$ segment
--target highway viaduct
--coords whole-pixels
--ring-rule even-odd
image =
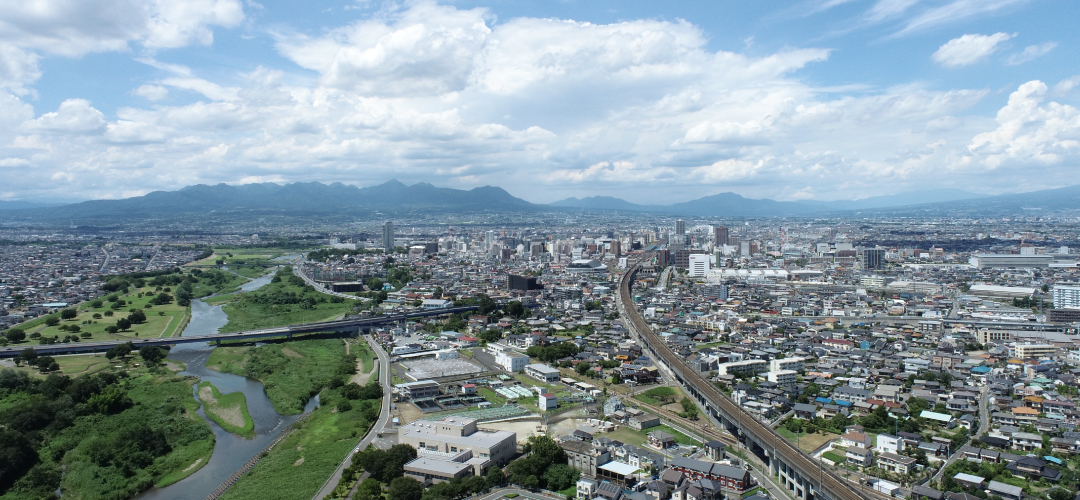
[[[24,344],[0,349],[0,358],[14,358],[25,348],[33,348],[39,356],[46,355],[88,353],[106,351],[114,346],[131,342],[138,348],[145,346],[169,346],[187,343],[234,341],[244,341],[283,336],[290,338],[295,334],[318,333],[347,333],[354,334],[362,332],[365,328],[401,322],[414,318],[446,315],[477,310],[477,306],[465,306],[448,308],[421,310],[408,313],[340,320],[218,334],[175,337],[121,340],[94,342],[75,342],[46,345],[34,345]]]
[[[637,337],[653,359],[665,365],[687,392],[698,401],[708,414],[719,422],[766,465],[773,476],[779,476],[781,486],[787,488],[798,500],[853,500],[879,496],[873,490],[857,489],[852,483],[840,478],[809,457],[768,427],[759,422],[710,382],[684,364],[682,359],[670,350],[649,327],[635,307],[630,292],[631,285],[640,267],[640,261],[630,266],[620,277],[617,301],[620,314],[625,320],[630,331]]]

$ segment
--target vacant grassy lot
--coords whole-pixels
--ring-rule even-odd
[[[356,363],[354,355],[346,355],[344,343],[341,339],[317,339],[265,344],[257,347],[225,346],[214,348],[206,365],[210,369],[254,378],[263,382],[266,394],[278,412],[285,415],[300,413],[308,400],[327,385],[343,364],[350,363],[355,368]]]
[[[624,425],[615,431],[604,433],[601,436],[636,446],[643,446],[646,441],[648,433],[655,431],[664,431],[674,436],[677,444],[684,445],[701,444],[700,438],[692,438],[666,425],[662,425],[639,431]]]
[[[634,398],[648,404],[660,406],[678,401],[681,397],[681,393],[671,387],[656,387],[635,395]]]
[[[250,439],[255,436],[253,420],[248,411],[245,395],[241,392],[222,394],[209,382],[201,382],[198,387],[198,396],[205,406],[205,411],[208,417],[229,432]]]

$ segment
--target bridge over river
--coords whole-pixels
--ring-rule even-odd
[[[477,306],[456,307],[422,310],[407,313],[293,325],[280,327],[217,334],[205,335],[89,342],[75,342],[46,345],[32,345],[26,344],[0,349],[0,358],[14,358],[25,348],[32,347],[40,356],[45,355],[88,353],[106,351],[114,346],[131,342],[138,348],[144,346],[170,346],[188,343],[255,340],[263,338],[280,337],[284,336],[290,338],[295,334],[318,333],[359,333],[370,327],[402,322],[412,318],[436,316],[467,312],[476,310]]]

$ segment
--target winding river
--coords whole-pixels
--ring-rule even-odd
[[[249,412],[253,419],[256,435],[253,439],[247,439],[228,433],[217,424],[207,418],[202,407],[196,412],[209,422],[216,437],[216,445],[208,463],[192,475],[168,487],[148,490],[136,498],[143,500],[200,499],[206,497],[249,460],[267,446],[300,415],[285,416],[278,414],[265,394],[262,382],[244,377],[215,371],[204,367],[213,347],[205,343],[179,345],[170,350],[169,359],[184,362],[187,369],[179,375],[191,375],[214,384],[221,393],[243,392],[246,398]],[[191,319],[181,335],[185,336],[214,334],[229,321],[221,306],[212,306],[196,298],[191,304]],[[242,291],[252,291],[270,282],[273,272],[247,283],[241,287]],[[312,409],[319,404],[317,396],[308,402],[305,411]]]

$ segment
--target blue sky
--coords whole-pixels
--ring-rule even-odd
[[[79,199],[124,197],[200,183],[336,181],[365,186],[392,179],[464,188],[494,184],[530,201],[547,202],[570,196],[610,195],[643,202],[672,202],[726,191],[777,199],[849,199],[943,187],[990,194],[1075,185],[1080,148],[1078,36],[1065,20],[1080,18],[1080,4],[1062,0],[821,0],[798,2],[493,1],[405,2],[257,2],[250,0],[40,0],[33,4],[0,0],[0,176],[0,199]]]

